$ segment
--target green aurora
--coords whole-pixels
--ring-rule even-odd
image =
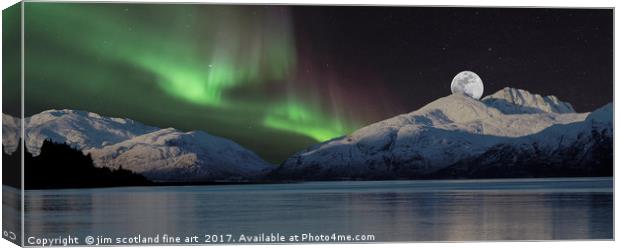
[[[229,138],[258,151],[262,155],[275,162],[303,146],[341,136],[361,126],[357,121],[337,116],[335,110],[315,97],[305,97],[312,88],[301,83],[296,73],[297,55],[288,7],[268,6],[100,4],[67,4],[25,3],[26,66],[26,96],[28,100],[26,114],[33,114],[48,108],[64,108],[81,109],[109,115],[133,118],[151,125],[167,125],[184,129],[199,129]],[[251,135],[263,137],[268,134],[278,140],[299,136],[290,149],[262,152],[261,143],[256,138],[246,139]],[[184,123],[172,122],[169,118],[180,118]]]
[[[3,61],[16,61],[3,66],[3,112],[19,116],[20,61],[24,62],[25,117],[50,109],[73,109],[91,111],[107,116],[130,118],[143,123],[163,128],[172,127],[185,131],[202,130],[234,141],[276,164],[311,145],[348,134],[359,127],[414,110],[450,93],[450,83],[455,74],[464,70],[475,71],[484,79],[486,94],[509,86],[556,97],[572,104],[578,112],[592,111],[614,99],[609,89],[613,80],[613,11],[608,9],[561,9],[425,7],[238,5],[192,4],[155,4],[24,2],[24,59],[20,55],[20,3],[3,11]]]

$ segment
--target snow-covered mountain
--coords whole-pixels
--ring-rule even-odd
[[[462,95],[456,94],[441,98],[413,112],[397,116],[362,128],[345,137],[338,138],[316,145],[298,153],[288,159],[269,176],[276,178],[299,179],[328,179],[351,178],[373,179],[396,178],[417,178],[427,176],[463,161],[481,156],[491,150],[501,146],[518,149],[522,146],[543,143],[551,150],[556,150],[559,145],[573,146],[577,139],[568,140],[567,135],[587,139],[578,133],[589,133],[593,125],[585,124],[600,119],[611,120],[611,112],[602,110],[591,113],[575,114],[570,104],[564,103],[553,97],[542,97],[525,91],[507,88],[487,97],[481,101]],[[610,129],[602,134],[610,138],[612,134]],[[475,166],[475,160],[471,160],[467,165]],[[504,163],[498,160],[496,164]]]
[[[542,96],[537,94],[533,94],[524,90],[507,87],[491,95],[485,97],[481,100],[488,106],[493,107],[505,114],[517,114],[540,113],[576,113],[570,103],[560,101],[556,96]]]
[[[141,174],[152,180],[159,181],[180,181],[184,182],[255,178],[268,172],[273,167],[252,152],[229,140],[211,135],[201,131],[182,132],[172,128],[168,128],[146,134],[115,144],[106,146],[102,148],[85,150],[93,157],[96,165],[114,168],[122,167]]]
[[[134,137],[158,130],[158,128],[142,124],[129,119],[105,117],[95,113],[83,111],[66,110],[48,110],[25,119],[26,135],[26,146],[30,152],[35,156],[39,154],[39,150],[44,140],[49,139],[57,143],[66,143],[77,149],[82,150],[105,147],[104,146],[117,143]]]
[[[40,153],[40,148],[44,140],[50,140],[56,143],[66,143],[75,148],[91,155],[96,166],[101,167],[117,168],[121,167],[143,175],[150,179],[158,181],[204,181],[255,178],[266,173],[272,166],[252,152],[229,140],[211,135],[201,131],[183,132],[171,128],[165,129],[149,126],[129,119],[106,117],[91,112],[72,110],[48,110],[25,119],[26,146],[29,152],[36,156]],[[5,153],[10,154],[17,149],[18,137],[18,123],[16,118],[3,114],[3,142]]]
[[[499,144],[492,147],[482,154],[465,159],[438,171],[429,176],[433,178],[474,178],[497,177],[535,177],[566,176],[608,176],[613,175],[613,107],[610,103],[588,115],[584,121],[567,124],[560,124],[552,126],[538,133],[514,139],[509,142]]]
[[[7,154],[11,154],[17,150],[19,144],[20,128],[19,130],[20,124],[19,118],[14,117],[3,113],[2,116],[2,138],[3,152]]]
[[[267,178],[273,179],[296,180],[424,178],[458,178],[611,175],[613,153],[613,105],[609,104],[591,113],[576,113],[570,104],[561,101],[553,96],[542,96],[517,89],[505,88],[480,100],[457,94],[440,98],[415,111],[372,124],[343,137],[336,138],[310,147],[292,156],[275,168],[250,151],[231,141],[199,131],[185,132],[170,128],[162,129],[145,125],[128,119],[104,117],[90,112],[70,110],[48,110],[25,119],[26,145],[31,154],[38,154],[43,140],[48,139],[58,143],[66,143],[91,155],[96,166],[127,169],[144,175],[151,180],[181,182]],[[3,114],[3,143],[6,154],[16,150],[19,136],[18,119]]]

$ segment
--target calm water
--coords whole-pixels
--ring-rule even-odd
[[[340,182],[321,182],[293,184],[210,186],[144,187],[65,190],[46,190],[26,191],[26,236],[51,236],[71,234],[80,236],[105,234],[111,236],[164,233],[176,235],[195,234],[255,234],[277,232],[288,235],[305,233],[324,234],[374,234],[377,241],[426,241],[608,239],[613,239],[613,178],[564,178],[557,179],[475,180]],[[3,194],[15,194],[15,190],[4,187]],[[4,214],[10,213],[5,206],[11,202],[4,202]]]

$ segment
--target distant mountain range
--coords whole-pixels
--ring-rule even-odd
[[[72,110],[48,110],[25,119],[27,150],[37,156],[44,140],[67,144],[91,155],[96,166],[116,169],[120,167],[143,175],[152,181],[175,182],[197,182],[223,180],[304,180],[451,178],[585,176],[612,176],[613,110],[611,103],[591,113],[576,113],[571,105],[551,96],[542,96],[518,89],[505,88],[480,100],[461,95],[451,95],[436,100],[418,110],[369,125],[348,135],[315,145],[293,155],[278,166],[271,165],[252,152],[229,140],[200,131],[184,132],[171,128],[162,129],[145,125],[129,119],[104,117],[94,113]],[[13,117],[3,114],[3,152],[9,154],[17,150],[19,122]]]

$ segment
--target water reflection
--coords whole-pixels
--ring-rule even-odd
[[[273,185],[128,188],[26,191],[26,232],[30,235],[46,234],[50,236],[61,234],[86,235],[100,234],[115,235],[167,233],[177,235],[191,235],[204,233],[221,234],[254,234],[276,232],[287,234],[311,233],[374,234],[378,241],[455,241],[478,240],[541,240],[564,239],[611,239],[613,222],[612,179],[525,180],[456,182],[452,181],[398,182],[331,182]]]

